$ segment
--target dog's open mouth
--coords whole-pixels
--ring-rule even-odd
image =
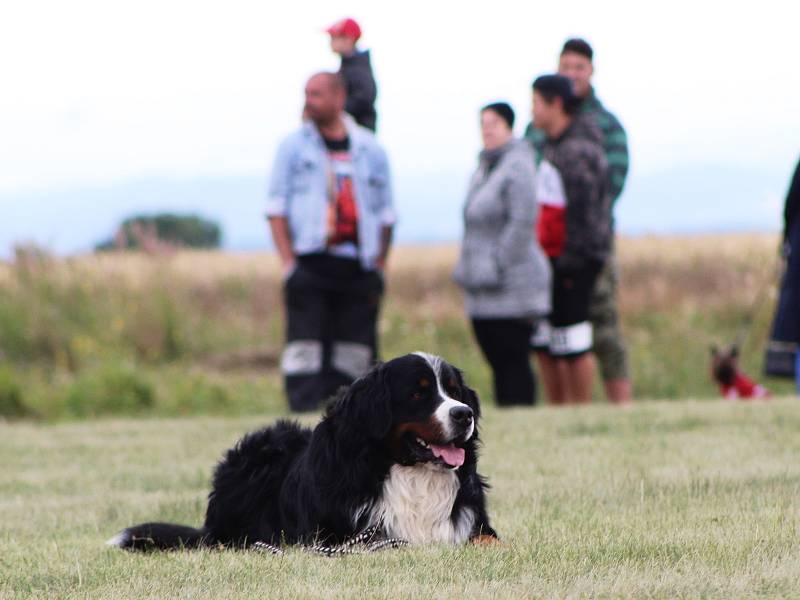
[[[463,465],[465,461],[465,450],[450,443],[442,445],[425,442],[422,438],[416,437],[414,440],[419,450],[430,455],[430,462],[437,462],[449,468],[455,469]]]

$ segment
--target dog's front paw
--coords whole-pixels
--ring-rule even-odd
[[[473,545],[488,546],[505,546],[506,544],[500,540],[495,536],[482,534],[475,537],[470,540]]]

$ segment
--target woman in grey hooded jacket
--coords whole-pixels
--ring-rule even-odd
[[[534,189],[534,160],[528,143],[513,138],[514,112],[507,103],[489,104],[481,110],[481,130],[484,148],[480,155],[478,167],[471,179],[464,210],[464,234],[460,257],[454,275],[455,280],[464,289],[466,309],[479,345],[493,372],[496,401],[500,405],[533,404],[536,400],[536,385],[529,358],[529,343],[534,321],[550,312],[550,265],[534,236],[537,207]]]

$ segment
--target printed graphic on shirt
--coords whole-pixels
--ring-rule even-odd
[[[331,148],[332,144],[328,144],[328,154],[330,169],[329,179],[330,199],[328,206],[327,225],[327,243],[329,247],[347,244],[358,245],[358,235],[357,228],[358,218],[353,181],[354,170],[349,149],[349,143],[345,144],[338,143],[336,148]]]
[[[538,167],[536,182],[536,195],[540,210],[537,222],[537,237],[542,248],[549,257],[557,257],[562,253],[566,235],[565,223],[566,199],[562,178],[557,169],[548,160],[542,160]]]

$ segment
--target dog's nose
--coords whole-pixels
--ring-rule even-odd
[[[449,412],[450,417],[454,423],[464,426],[469,425],[473,419],[473,412],[471,408],[465,405],[451,408]]]

